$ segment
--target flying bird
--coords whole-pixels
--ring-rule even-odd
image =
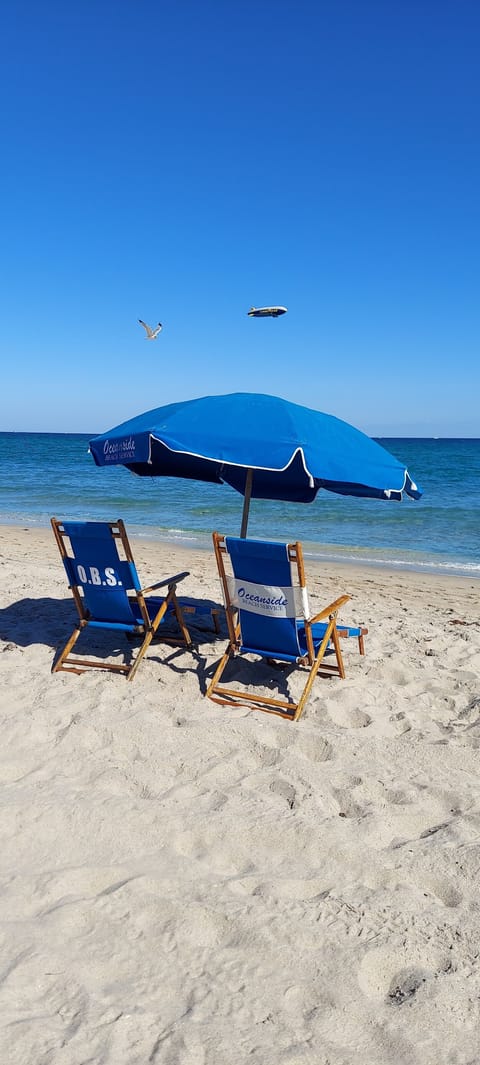
[[[251,307],[247,314],[251,317],[277,317],[286,313],[288,308],[281,306],[274,306],[272,307],[265,307],[259,308]]]
[[[153,329],[147,324],[143,321],[139,319],[138,322],[143,326],[146,331],[146,339],[153,340],[158,336],[162,329],[162,324],[160,323]]]

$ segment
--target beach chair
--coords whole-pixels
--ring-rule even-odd
[[[81,673],[90,668],[99,668],[124,674],[128,680],[132,680],[143,657],[162,623],[175,618],[180,632],[178,636],[161,635],[165,642],[191,647],[192,643],[176,593],[177,584],[187,576],[189,572],[182,572],[145,588],[141,587],[123,522],[92,522],[60,521],[52,517],[51,522],[79,616],[79,622],[52,667],[52,672],[63,671]],[[70,653],[82,631],[87,628],[102,631],[112,631],[144,637],[136,657],[129,664],[113,664],[102,660],[73,657]],[[146,597],[162,588],[168,589],[166,595]]]
[[[206,693],[209,698],[224,705],[236,705],[243,702],[296,721],[301,716],[318,671],[344,678],[345,673],[340,645],[340,632],[349,634],[348,627],[337,628],[337,614],[350,597],[344,594],[314,616],[310,616],[301,543],[286,544],[222,536],[214,532],[213,542],[224,598],[229,637],[229,642]],[[273,662],[282,662],[307,668],[308,674],[304,689],[298,702],[259,695],[220,686],[228,662],[237,654],[252,654]],[[332,662],[324,661],[328,649],[332,654]],[[351,634],[359,636],[360,629],[352,629]]]

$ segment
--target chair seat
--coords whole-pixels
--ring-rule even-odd
[[[133,632],[137,626],[143,628],[144,623],[141,614],[136,608],[137,604],[134,600],[131,604],[133,614],[132,623],[115,623],[99,618],[90,618],[89,623],[92,628],[102,628],[128,632]],[[215,616],[219,611],[214,606],[192,597],[177,597],[177,602],[183,612],[212,617],[215,623]],[[152,596],[144,600],[150,619],[154,620],[160,607],[165,601],[166,597]],[[165,618],[175,616],[174,602],[168,601]]]
[[[211,618],[214,626],[215,632],[219,632],[218,616],[221,611],[220,607],[216,606],[213,602],[203,601],[193,597],[181,596],[177,596],[177,601],[183,613]],[[161,597],[152,596],[145,600],[147,608],[150,618],[154,618],[164,599]],[[167,609],[167,615],[174,615],[175,613],[173,602],[169,602]]]
[[[250,653],[261,657],[294,663],[297,661],[297,657],[247,646],[242,643],[241,648],[241,653]],[[315,623],[311,629],[314,647],[314,653],[317,654],[327,629],[327,623]],[[308,649],[305,630],[305,626],[303,621],[298,620],[297,624],[298,640],[300,652],[302,656],[308,657]],[[336,626],[343,635],[359,635],[360,629]],[[331,646],[330,642],[327,648],[327,653]]]
[[[274,658],[279,661],[288,662],[294,662],[298,661],[298,656],[281,654],[276,651],[267,651],[256,648],[251,648],[242,642],[241,649],[242,654],[258,655],[262,658]],[[297,621],[298,644],[301,657],[307,658],[309,654],[307,639],[305,635],[305,627],[303,621]],[[312,627],[313,646],[315,654],[317,654],[320,644],[327,631],[327,625],[320,622]]]

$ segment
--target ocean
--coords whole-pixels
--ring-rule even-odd
[[[248,535],[257,538],[302,541],[306,557],[428,572],[480,577],[480,439],[380,439],[379,443],[408,466],[411,476],[425,492],[420,500],[396,502],[343,497],[322,491],[311,505],[255,500],[251,502]],[[0,433],[2,460],[0,484],[0,523],[27,526],[49,526],[49,519],[112,520],[123,518],[130,533],[210,550],[212,530],[238,535],[244,499],[228,486],[165,478],[139,478],[123,468],[97,468],[88,452],[89,435],[34,433]]]

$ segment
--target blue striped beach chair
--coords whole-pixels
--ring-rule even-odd
[[[360,652],[364,654],[363,639],[367,629],[337,625],[337,614],[351,597],[344,594],[312,617],[309,608],[301,543],[286,544],[222,536],[214,532],[213,543],[224,598],[229,637],[228,645],[206,692],[208,697],[224,705],[247,704],[296,721],[301,716],[318,672],[345,677],[345,673],[339,636],[357,636]],[[273,663],[281,662],[306,668],[308,672],[304,689],[297,703],[289,698],[281,699],[222,686],[221,680],[228,663],[235,655],[254,655]],[[324,661],[327,650],[331,652],[332,662]]]

